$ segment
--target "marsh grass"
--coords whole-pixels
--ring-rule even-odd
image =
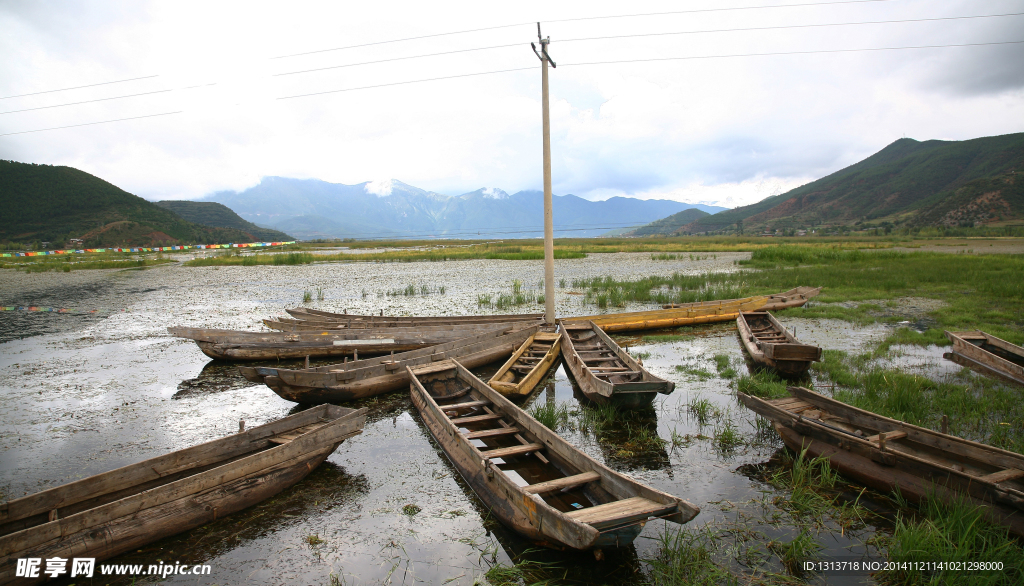
[[[720,538],[710,526],[694,527],[684,525],[677,528],[671,528],[666,524],[665,530],[655,539],[656,549],[652,557],[642,560],[648,564],[652,583],[658,586],[678,585],[682,584],[704,586],[739,585],[739,578],[714,561],[713,552],[718,551]]]
[[[283,266],[302,265],[327,260],[326,257],[304,252],[293,252],[276,254],[258,253],[244,256],[230,255],[220,255],[203,258],[197,258],[184,262],[184,266],[196,267],[213,266],[260,266],[264,265]]]
[[[699,396],[694,396],[689,401],[686,408],[689,414],[697,420],[699,426],[703,427],[709,424],[712,420],[721,417],[721,412],[709,399]]]
[[[713,357],[719,377],[725,379],[735,379],[738,375],[737,371],[731,366],[731,360],[729,356],[725,354],[715,354]]]
[[[77,257],[58,257],[53,259],[44,257],[48,260],[23,262],[6,262],[0,263],[0,268],[7,268],[25,271],[27,273],[37,273],[53,271],[70,272],[78,270],[128,269],[155,266],[177,262],[168,258],[147,258],[143,259],[125,258],[113,258],[102,260],[77,260]],[[34,259],[39,257],[25,257],[25,259]],[[18,261],[25,260],[19,256]]]
[[[778,556],[788,572],[796,577],[804,574],[802,563],[812,558],[824,548],[805,530],[801,529],[800,534],[788,542],[770,541],[767,547]]]
[[[642,342],[655,343],[663,343],[685,341],[694,339],[693,335],[681,334],[664,334],[660,335],[646,335],[641,337]]]
[[[748,395],[765,399],[772,399],[788,396],[787,387],[787,383],[772,371],[760,370],[751,375],[744,375],[736,379],[736,387],[738,391]]]
[[[896,570],[881,573],[877,576],[882,584],[927,584],[1006,585],[1024,583],[1024,549],[1020,543],[1009,536],[1007,528],[993,525],[985,519],[983,511],[968,500],[958,497],[946,500],[933,497],[921,501],[918,514],[913,518],[901,513],[898,517],[893,535],[886,540],[888,560],[895,562],[924,562],[940,560],[946,562],[1003,562],[1002,571],[933,571],[929,572]]]
[[[544,402],[535,404],[530,408],[529,413],[532,417],[553,431],[557,432],[562,427],[568,424],[570,415],[566,403],[556,404]]]
[[[731,419],[726,419],[714,428],[712,439],[712,444],[719,453],[725,455],[730,454],[745,443],[743,436],[741,435]]]
[[[311,291],[307,290],[303,292],[302,301],[304,303],[308,303],[312,301],[312,297],[313,295]]]
[[[692,378],[695,378],[701,381],[709,380],[716,377],[715,375],[709,371],[705,369],[689,365],[676,365],[674,368],[676,372],[686,375]]]

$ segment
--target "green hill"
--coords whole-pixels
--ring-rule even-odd
[[[624,236],[635,236],[639,237],[648,236],[667,236],[675,234],[679,232],[686,226],[693,222],[706,217],[711,217],[708,213],[695,208],[690,208],[667,217],[658,220],[624,234]]]
[[[31,164],[0,160],[0,197],[4,211],[0,218],[0,242],[30,243],[47,240],[60,248],[69,238],[82,238],[87,247],[141,246],[199,243],[251,242],[255,240],[241,230],[203,226],[184,220],[175,214],[92,175],[70,167]]]
[[[156,205],[171,211],[180,217],[190,222],[205,226],[236,229],[246,233],[259,241],[290,241],[295,239],[283,232],[267,228],[263,228],[245,220],[223,204],[212,202],[201,202],[182,200],[166,200],[155,202]]]
[[[962,141],[952,141],[900,139],[865,160],[808,184],[749,206],[745,206],[700,219],[686,227],[686,232],[695,232],[801,228],[816,226],[901,224],[910,226],[995,224],[1024,218],[1024,203],[1021,199],[1020,173],[1024,170],[1024,132]]]

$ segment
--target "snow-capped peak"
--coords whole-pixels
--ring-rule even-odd
[[[510,196],[506,192],[500,189],[496,188],[492,188],[488,187],[481,190],[482,195],[489,198],[494,199],[504,199]]]

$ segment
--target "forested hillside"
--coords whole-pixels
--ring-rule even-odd
[[[264,228],[243,219],[230,209],[222,204],[214,202],[200,202],[184,200],[166,200],[155,202],[159,206],[172,212],[190,222],[205,226],[236,229],[248,234],[258,241],[289,241],[295,239],[285,233],[268,228]]]
[[[0,198],[4,210],[0,217],[0,242],[31,243],[50,241],[56,246],[63,246],[69,238],[84,238],[86,246],[93,247],[168,245],[183,243],[252,242],[253,238],[239,230],[201,226],[185,220],[175,214],[88,173],[70,167],[31,164],[0,160]]]

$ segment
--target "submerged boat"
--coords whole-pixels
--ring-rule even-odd
[[[761,311],[757,312],[741,312],[737,318],[738,331],[744,347],[754,362],[774,369],[784,375],[793,376],[805,374],[813,361],[821,361],[822,351],[820,347],[800,343],[770,312]]]
[[[1024,348],[980,331],[951,332],[946,330],[945,334],[953,344],[952,352],[944,354],[944,357],[964,366],[970,367],[1009,382],[1024,385]]]
[[[842,474],[880,491],[889,492],[898,486],[900,493],[909,500],[917,502],[935,493],[940,499],[960,495],[981,506],[991,521],[1005,525],[1016,535],[1024,536],[1024,455],[1019,454],[912,425],[859,409],[800,387],[788,387],[790,396],[780,399],[766,400],[739,393],[739,397],[746,406],[771,421],[787,446],[798,453],[805,449],[810,457],[824,456]]]
[[[562,322],[560,326],[563,336],[561,349],[564,359],[584,396],[591,401],[628,408],[641,408],[651,405],[657,393],[670,394],[674,389],[674,383],[655,376],[647,371],[640,363],[621,348],[603,331],[592,322],[583,324]]]
[[[410,370],[411,396],[427,429],[459,472],[493,514],[508,527],[532,541],[557,549],[589,550],[630,545],[648,520],[662,518],[680,524],[690,521],[700,510],[691,503],[647,486],[605,467],[565,441],[476,377],[455,360]]]
[[[558,359],[561,345],[561,334],[556,331],[542,330],[530,337],[491,378],[488,383],[491,387],[507,396],[528,396]]]
[[[408,351],[453,341],[467,336],[464,330],[447,326],[432,327],[414,327],[367,329],[348,331],[250,332],[227,330],[174,327],[167,329],[172,335],[193,340],[206,355],[214,359],[229,360],[256,360],[289,359],[308,357],[355,356],[360,352],[367,354],[376,354]],[[500,324],[491,327],[501,328]]]
[[[350,401],[404,388],[409,380],[405,367],[429,364],[450,358],[457,358],[469,367],[477,367],[503,359],[511,354],[538,331],[539,325],[528,326],[524,324],[522,328],[510,325],[443,344],[407,352],[309,369],[297,370],[262,367],[237,367],[244,377],[252,382],[265,384],[282,398],[299,403],[311,404]]]
[[[268,498],[297,483],[335,451],[342,441],[361,432],[366,420],[366,409],[355,410],[331,405],[323,405],[219,439],[76,481],[4,503],[0,507],[0,584],[40,582],[47,577],[41,570],[39,579],[15,577],[18,558],[65,558],[84,557],[102,560],[224,517]]]

